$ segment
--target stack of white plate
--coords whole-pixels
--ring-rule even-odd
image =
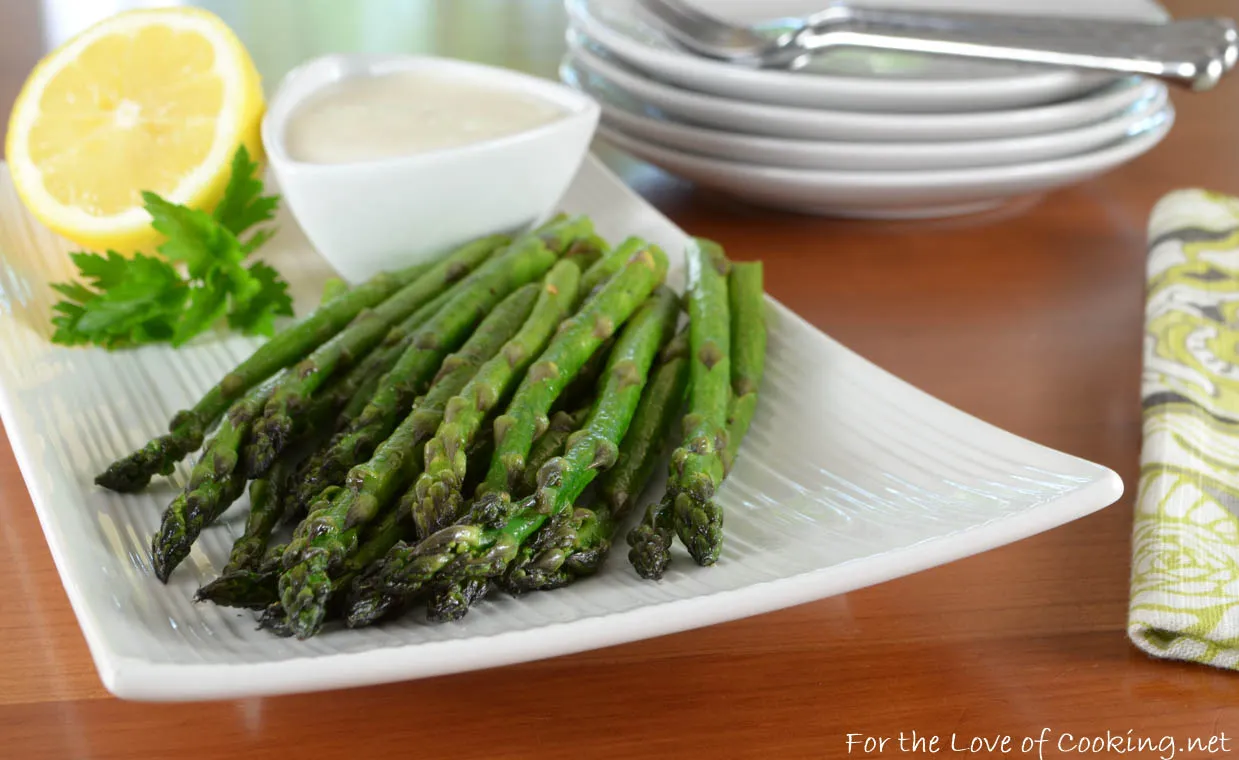
[[[841,50],[817,57],[808,69],[795,72],[751,69],[695,56],[677,47],[650,23],[635,0],[565,0],[571,21],[561,78],[602,103],[601,136],[627,152],[695,182],[763,205],[838,216],[905,218],[942,216],[984,210],[1015,196],[1048,191],[1110,170],[1152,149],[1170,130],[1175,115],[1163,84],[1136,78],[1116,79],[1090,73],[937,57]],[[929,9],[939,7],[1031,14],[1096,16],[1157,22],[1168,16],[1151,0],[892,0],[881,4]],[[693,0],[699,7],[721,17],[748,24],[811,14],[825,5],[825,0]]]

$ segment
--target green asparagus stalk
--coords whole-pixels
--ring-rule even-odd
[[[490,584],[484,582],[467,585],[459,590],[452,584],[447,584],[431,593],[427,608],[428,618],[447,620],[462,616],[469,605],[481,598]],[[476,473],[484,472],[493,450],[493,436],[488,425],[484,425],[479,431],[470,448],[468,456],[470,476],[466,478],[466,492],[478,483],[472,482]],[[359,572],[347,577],[351,595],[360,596],[373,591],[365,576]],[[412,515],[417,494],[411,489],[405,495],[397,508],[399,515]],[[360,566],[363,570],[382,557],[394,544],[394,540]],[[337,584],[337,590],[346,579]]]
[[[312,401],[310,416],[316,408],[329,408],[338,410],[330,432],[338,433],[346,428],[364,409],[374,395],[383,379],[409,346],[417,329],[441,309],[464,283],[459,283],[419,309],[401,324],[390,331],[383,344],[370,353],[343,378]],[[342,483],[342,476],[329,478],[323,469],[323,463],[336,439],[334,438],[325,445],[317,447],[300,465],[293,484],[285,495],[287,514],[302,514],[327,486]]]
[[[331,408],[339,416],[349,419],[359,413],[373,393],[382,377],[392,367],[409,344],[413,332],[445,305],[455,291],[457,285],[448,289],[418,309],[403,322],[389,330],[382,343],[351,368],[343,376],[331,382],[327,387],[314,395],[310,407],[310,417],[315,420],[320,419],[314,416],[321,409]]]
[[[361,367],[356,367],[344,377],[333,381],[329,392],[318,399],[308,412],[306,426],[315,432],[311,439],[300,444],[295,451],[286,451],[263,477],[253,480],[250,485],[250,508],[242,535],[233,544],[228,561],[220,573],[225,576],[244,570],[255,570],[261,561],[272,533],[278,523],[287,519],[285,508],[288,503],[286,496],[288,483],[302,457],[325,439],[324,429],[335,415],[349,387],[356,382],[353,377]],[[347,291],[349,287],[340,278],[329,278],[323,285],[322,303],[325,303]]]
[[[762,268],[760,262],[732,264],[728,281],[731,362],[730,367],[730,399],[727,410],[725,444],[721,444],[722,473],[711,463],[709,499],[701,500],[703,490],[686,489],[675,474],[693,471],[695,457],[680,450],[673,455],[672,479],[668,494],[660,504],[650,506],[642,523],[629,534],[630,560],[640,575],[652,579],[661,578],[670,559],[670,531],[674,529],[699,564],[712,564],[717,559],[722,539],[722,511],[713,500],[712,490],[730,470],[753,416],[763,369],[766,343],[765,307],[762,284]],[[716,402],[716,378],[712,377],[708,387],[712,390],[711,400]],[[686,429],[695,421],[691,416],[686,418]],[[697,364],[695,370],[699,375],[704,368]],[[717,419],[716,404],[711,413]],[[706,428],[697,427],[698,436]]]
[[[281,560],[285,570],[279,581],[280,598],[295,634],[301,639],[312,635],[321,627],[331,593],[330,568],[338,565],[355,550],[362,530],[402,491],[410,485],[423,466],[424,444],[441,424],[447,401],[460,391],[485,360],[498,353],[528,317],[542,288],[531,283],[514,292],[489,314],[459,352],[447,358],[428,394],[376,451],[371,460],[350,470],[348,487],[336,500],[313,511],[299,527]]]
[[[591,234],[573,242],[562,256],[562,260],[572,262],[583,272],[591,267],[605,256],[609,254],[611,249],[606,240],[595,234]]]
[[[726,471],[730,471],[740,445],[752,421],[756,406],[759,388],[764,371],[767,338],[766,309],[763,288],[763,268],[761,262],[737,262],[732,264],[728,282],[731,325],[731,378],[732,394],[728,412],[728,442],[725,459]]]
[[[663,500],[649,503],[640,523],[629,532],[627,541],[630,548],[628,556],[630,562],[639,576],[648,580],[660,580],[664,575],[671,559],[671,551],[675,529],[672,517],[675,498],[665,496]]]
[[[665,447],[670,429],[681,407],[688,378],[687,333],[683,330],[665,347],[644,391],[628,431],[624,437],[616,464],[601,476],[598,489],[599,506],[594,509],[576,508],[567,519],[545,527],[522,551],[519,559],[513,563],[504,581],[505,588],[513,593],[558,588],[595,571],[609,551],[613,531],[622,524],[629,510],[644,489]],[[672,533],[668,529],[661,538],[669,547]]]
[[[367,531],[361,544],[339,567],[331,571],[331,589],[328,601],[325,605],[327,619],[339,613],[339,603],[344,599],[346,591],[361,571],[374,562],[380,559],[401,539],[407,537],[411,528],[410,513],[408,509],[391,509]],[[248,604],[233,604],[224,606],[240,606],[264,610],[259,627],[284,636],[294,636],[296,632],[279,598],[277,573],[272,572],[261,579],[263,586],[249,589],[253,597],[245,600]]]
[[[599,497],[612,513],[621,516],[625,515],[645,487],[665,448],[672,425],[682,406],[689,373],[687,331],[682,331],[665,348],[646,388],[629,431],[623,440],[617,464],[602,477],[598,491]]]
[[[595,573],[602,563],[610,546],[610,537],[617,520],[606,506],[595,510],[579,507],[573,509],[563,519],[547,524],[528,542],[523,546],[502,580],[502,587],[511,594],[517,595],[533,591],[545,591],[563,587],[582,577]]]
[[[578,301],[584,301],[597,288],[624,268],[630,258],[635,254],[649,246],[648,242],[636,237],[629,237],[613,250],[601,256],[594,264],[584,271],[581,280]]]
[[[411,345],[381,383],[375,397],[346,429],[324,458],[321,476],[326,483],[338,482],[350,467],[365,461],[408,411],[417,395],[424,391],[445,354],[460,345],[480,320],[506,295],[517,288],[542,277],[575,238],[591,233],[592,226],[588,219],[579,216],[541,230],[511,246],[505,254],[495,259],[470,277],[469,283],[419,330]]]
[[[329,277],[324,281],[320,298],[320,304],[325,304],[330,301],[345,294],[350,288],[347,282],[338,277]],[[429,264],[416,265],[421,271],[429,268]]]
[[[537,486],[537,473],[545,463],[551,459],[563,455],[569,436],[583,425],[590,410],[588,406],[573,412],[559,411],[552,415],[547,430],[535,440],[531,447],[518,495],[523,496],[533,492]]]
[[[724,458],[727,447],[726,422],[731,391],[730,344],[730,320],[728,314],[727,276],[729,264],[720,247],[708,241],[698,241],[687,251],[691,354],[690,375],[690,409],[684,420],[684,443],[672,454],[669,493],[673,506],[672,519],[677,535],[699,565],[709,565],[716,562],[721,549],[723,513],[712,498],[724,475]]]
[[[678,309],[678,299],[665,287],[643,304],[624,329],[610,357],[599,396],[584,426],[572,436],[563,455],[547,462],[539,472],[538,489],[497,529],[474,524],[451,525],[414,546],[396,544],[370,575],[369,582],[359,586],[366,593],[351,603],[347,622],[354,626],[368,624],[429,586],[440,582],[457,585],[457,593],[462,593],[468,583],[502,577],[524,542],[548,520],[565,513],[599,472],[615,464],[618,449],[637,407],[654,357],[673,328]]]
[[[392,273],[384,273],[324,304],[302,322],[283,331],[264,344],[213,387],[190,409],[178,412],[171,421],[169,434],[157,437],[132,453],[116,461],[94,479],[97,485],[116,491],[131,492],[143,488],[153,475],[169,475],[178,462],[201,445],[206,432],[234,401],[278,371],[290,365],[340,331],[362,310],[374,306],[419,277],[426,270],[423,265]]]
[[[261,610],[278,601],[277,581],[281,570],[280,559],[288,544],[269,545],[257,568],[232,570],[224,573],[198,590],[194,598],[195,602],[210,601],[220,606],[234,607]],[[341,490],[337,487],[324,492],[323,499],[330,500]]]
[[[219,606],[258,610],[262,610],[278,602],[277,582],[279,573],[277,569],[248,569],[242,568],[225,573],[198,589],[194,597],[194,602],[209,601]]]
[[[248,475],[252,478],[263,474],[292,437],[294,421],[311,402],[312,395],[329,380],[338,369],[359,360],[382,341],[390,329],[459,280],[478,268],[508,241],[504,236],[492,236],[464,245],[435,265],[422,276],[373,309],[362,313],[344,330],[300,362],[273,393],[264,410],[262,419],[255,427],[254,438],[246,464]]]
[[[427,621],[435,623],[452,622],[463,618],[469,608],[485,597],[491,586],[489,580],[468,580],[461,583],[443,582],[432,586],[426,599]]]
[[[494,425],[496,448],[486,479],[478,491],[485,498],[477,506],[479,510],[501,516],[506,513],[511,493],[519,484],[533,440],[548,428],[548,413],[557,398],[590,357],[633,313],[664,279],[667,268],[667,256],[659,249],[651,245],[632,255],[621,271],[609,280],[575,315],[565,322],[523,379],[505,413],[497,418]]]
[[[280,494],[286,474],[278,461],[265,477],[250,482],[250,511],[247,517],[242,536],[234,542],[228,561],[220,573],[225,574],[239,570],[256,568],[265,551],[272,532],[283,515],[283,501]]]
[[[526,322],[496,356],[481,367],[473,379],[447,404],[443,423],[425,449],[426,467],[414,485],[413,518],[419,535],[426,536],[456,519],[462,502],[462,489],[467,473],[467,450],[493,408],[505,398],[536,356],[542,351],[574,301],[581,273],[575,262],[565,260],[556,264],[546,276],[539,298]]]
[[[165,511],[159,529],[152,539],[152,562],[157,578],[166,583],[171,572],[188,555],[193,543],[205,527],[211,523],[239,497],[244,488],[245,480],[238,466],[242,446],[271,391],[281,374],[275,381],[260,385],[231,406],[191,472],[183,492],[177,496]]]
[[[551,408],[552,412],[565,411],[571,413],[580,408],[592,405],[596,395],[598,380],[606,365],[615,341],[614,335],[598,347],[573,379],[569,381]]]
[[[670,560],[671,532],[678,534],[698,564],[712,564],[717,558],[722,539],[722,512],[712,500],[713,493],[724,476],[727,441],[726,423],[730,396],[730,327],[728,314],[727,273],[729,264],[718,245],[699,239],[686,251],[689,268],[688,298],[690,319],[690,411],[684,418],[684,443],[672,453],[667,492],[661,502],[649,505],[641,523],[628,534],[629,558],[640,577],[656,580],[661,578]]]

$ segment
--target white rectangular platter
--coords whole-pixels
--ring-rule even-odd
[[[48,342],[49,282],[69,276],[61,241],[28,216],[0,168],[0,412],[67,593],[105,686],[119,697],[148,700],[189,700],[294,692],[389,682],[488,667],[581,651],[732,620],[853,590],[993,548],[1059,525],[1113,503],[1123,491],[1120,479],[1108,469],[1021,439],[952,408],[885,373],[771,300],[768,372],[754,426],[718,499],[727,513],[725,550],[718,566],[699,569],[680,551],[662,583],[639,581],[626,561],[622,538],[600,575],[561,590],[513,599],[495,593],[456,624],[430,625],[416,612],[392,623],[354,632],[336,627],[309,641],[279,639],[256,629],[252,613],[191,602],[192,593],[221,567],[246,510],[242,501],[221,524],[209,529],[166,587],[153,578],[147,544],[163,509],[184,479],[186,467],[139,495],[118,495],[93,486],[92,477],[110,461],[148,440],[258,344],[248,339],[215,337],[179,350],[148,348],[122,353],[57,347]],[[561,204],[565,211],[591,214],[599,231],[614,242],[633,233],[662,244],[678,263],[686,237],[590,156]],[[328,270],[286,215],[266,257],[292,280],[301,315],[310,307]]]

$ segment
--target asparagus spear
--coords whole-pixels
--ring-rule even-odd
[[[220,574],[255,568],[263,556],[272,532],[283,514],[283,503],[281,492],[287,474],[278,461],[265,477],[250,482],[250,511],[247,517],[242,536],[234,542],[229,559]]]
[[[207,600],[219,605],[267,611],[259,625],[263,628],[271,628],[277,619],[282,625],[287,626],[287,619],[279,599],[278,584],[279,568],[269,568],[264,570],[238,572],[222,576],[198,591],[195,601]],[[411,527],[408,510],[391,509],[368,530],[356,551],[348,557],[332,575],[332,599],[338,598],[342,592],[364,568],[384,556],[393,545],[407,535]],[[294,635],[290,626],[285,635]]]
[[[690,409],[684,420],[684,442],[672,455],[668,497],[663,500],[672,505],[672,522],[678,536],[698,565],[711,565],[717,560],[722,544],[722,512],[713,501],[713,495],[724,476],[724,457],[727,447],[726,419],[730,393],[730,326],[726,280],[729,264],[720,247],[708,241],[698,241],[687,251],[691,357],[690,372]]]
[[[249,477],[257,477],[267,469],[292,436],[294,418],[300,415],[310,403],[312,394],[331,378],[338,368],[357,361],[382,341],[389,330],[454,283],[476,269],[508,240],[503,236],[490,236],[462,246],[434,266],[422,276],[373,309],[362,313],[342,332],[301,361],[273,393],[263,412],[263,419],[256,425],[246,464]]]
[[[173,569],[187,556],[193,543],[204,528],[212,522],[237,499],[244,488],[245,480],[238,466],[241,447],[262,407],[282,373],[275,381],[258,386],[229,408],[215,433],[192,470],[183,492],[177,496],[165,511],[159,529],[152,538],[152,561],[156,576],[165,583]]]
[[[606,240],[595,234],[591,234],[572,243],[563,255],[562,259],[574,263],[583,273],[604,257],[610,253],[610,248]]]
[[[423,445],[441,423],[447,401],[461,390],[482,363],[500,351],[528,316],[542,288],[534,283],[518,289],[489,314],[459,352],[446,359],[429,393],[376,451],[370,461],[349,471],[349,486],[337,499],[314,510],[300,526],[281,560],[285,570],[279,581],[280,597],[294,631],[299,638],[311,636],[322,626],[331,592],[329,569],[341,563],[357,546],[360,532],[399,492],[408,487],[423,465]]]
[[[728,407],[726,445],[723,455],[724,472],[729,471],[756,407],[757,391],[763,371],[766,341],[765,306],[762,289],[762,268],[759,262],[733,264],[728,280],[730,307],[730,340],[733,357],[731,363],[731,399]],[[701,511],[691,495],[681,494],[666,499],[660,504],[650,506],[642,523],[629,534],[630,561],[639,574],[650,579],[661,578],[670,559],[671,531],[676,529],[673,511],[683,506],[683,512],[694,516],[701,526],[700,517],[705,516],[705,530],[697,534],[698,544],[688,543],[695,559],[709,563],[716,559],[721,540],[721,512],[711,499]]]
[[[441,309],[464,283],[459,283],[419,309],[400,325],[390,330],[382,345],[369,354],[336,384],[317,396],[311,404],[311,416],[317,407],[327,407],[339,410],[330,431],[337,434],[361,413],[374,395],[383,378],[409,346],[417,329]],[[285,495],[287,514],[302,514],[328,485],[338,485],[339,477],[327,477],[322,464],[336,439],[331,439],[326,446],[319,446],[302,462],[294,479],[295,483]]]
[[[279,544],[268,547],[257,568],[232,570],[224,573],[198,590],[193,601],[210,601],[218,605],[261,610],[278,601],[277,582],[281,568],[279,561],[287,544]],[[337,487],[324,492],[323,499],[331,500],[341,490]]]
[[[537,473],[546,462],[555,457],[562,455],[571,434],[581,427],[591,409],[587,406],[572,413],[559,411],[552,415],[547,429],[531,446],[526,468],[523,474],[519,491],[522,496],[533,492],[537,486]]]
[[[662,578],[671,559],[670,555],[675,528],[672,518],[673,501],[665,496],[663,500],[649,504],[641,522],[628,533],[627,540],[630,547],[628,558],[638,575],[648,580],[658,580]]]
[[[613,250],[601,256],[592,266],[585,270],[582,277],[578,301],[584,301],[599,286],[623,269],[630,258],[641,250],[649,246],[648,242],[636,237],[629,237]]]
[[[595,397],[599,378],[607,363],[616,335],[601,344],[585,363],[573,379],[569,381],[551,408],[552,412],[566,411],[571,413],[581,407],[591,405]]]
[[[673,527],[697,563],[707,565],[716,561],[722,544],[722,511],[713,500],[713,491],[730,469],[753,415],[764,364],[766,333],[761,263],[732,265],[728,281],[730,306],[729,349],[736,353],[730,364],[731,391],[723,436],[713,435],[713,452],[721,458],[701,456],[710,441],[709,430],[718,431],[718,370],[704,367],[704,362],[694,361],[694,409],[701,409],[707,401],[712,424],[702,418],[686,417],[685,425],[689,429],[687,449],[680,449],[673,455],[671,488],[660,506],[651,506],[642,524],[629,534],[630,560],[641,576],[654,579],[661,577],[670,558],[669,527]],[[701,311],[713,312],[716,320],[710,325],[717,330],[718,281],[713,275],[721,269],[722,251],[711,251],[714,266],[703,269],[711,303],[702,305]],[[698,392],[698,378],[708,371],[711,375]],[[694,333],[694,346],[700,345]]]
[[[442,582],[458,585],[460,593],[467,583],[501,577],[523,543],[548,520],[564,514],[599,472],[613,465],[639,400],[655,355],[673,328],[678,309],[677,299],[665,287],[643,304],[624,329],[610,357],[599,396],[584,426],[574,433],[563,456],[552,459],[540,470],[536,494],[522,501],[503,526],[497,529],[475,524],[454,525],[439,531],[413,547],[398,543],[369,574],[369,582],[359,586],[363,593],[350,604],[348,623],[354,626],[369,623],[431,584]]]
[[[325,607],[327,617],[338,613],[338,602],[344,598],[344,593],[362,570],[385,555],[397,542],[408,535],[411,529],[410,510],[397,508],[390,510],[368,530],[360,546],[337,568],[331,570],[331,590]],[[247,604],[227,604],[231,599],[220,602],[226,606],[241,606],[265,611],[260,620],[259,627],[283,636],[294,636],[296,632],[279,598],[277,572],[272,572],[254,580],[254,584],[245,591],[251,595],[240,600]]]
[[[511,594],[518,595],[526,592],[551,590],[565,586],[579,578],[596,572],[606,555],[613,526],[616,522],[609,509],[604,506],[596,510],[576,507],[562,519],[544,526],[521,550],[510,566],[502,581],[503,588]]]
[[[244,484],[242,479],[234,488],[217,487],[211,483],[229,483],[241,477],[237,462],[237,449],[247,437],[253,421],[261,411],[263,400],[255,396],[237,404],[229,414],[230,427],[222,426],[208,447],[215,463],[213,472],[201,475],[196,504],[189,502],[187,518],[194,524],[200,521],[200,525],[184,534],[191,545],[201,530],[215,520],[240,494]],[[293,506],[285,496],[285,482],[292,474],[288,472],[299,458],[286,452],[267,474],[253,481],[251,488],[251,507],[243,534],[234,544],[224,574],[254,566],[262,556],[269,538],[277,522],[288,517]],[[311,430],[319,431],[316,441],[321,442],[336,410],[333,405],[320,400],[308,409],[301,422]],[[171,531],[180,512],[175,501],[165,518],[166,526]],[[167,556],[171,564],[168,573],[184,558],[176,558],[177,549]],[[279,378],[258,391],[269,397],[270,388],[278,386]],[[315,437],[305,442],[307,448],[312,450],[316,446]],[[167,551],[173,551],[165,539],[157,543]],[[339,384],[346,385],[344,377]],[[283,462],[287,467],[278,467]]]
[[[324,458],[321,476],[326,483],[337,483],[351,467],[366,460],[382,440],[388,436],[409,409],[414,399],[425,388],[445,354],[458,346],[481,319],[500,300],[514,289],[539,278],[549,270],[561,252],[578,237],[589,233],[592,227],[588,219],[581,217],[567,220],[523,238],[506,252],[471,276],[469,283],[419,330],[408,349],[380,384],[378,392],[362,412],[346,429]]]
[[[485,597],[491,586],[489,580],[469,580],[462,583],[446,582],[438,584],[431,588],[426,600],[427,608],[427,620],[434,623],[451,622],[463,618],[469,608]]]
[[[735,262],[732,266],[728,281],[731,323],[731,347],[732,351],[731,374],[732,394],[728,412],[728,442],[725,461],[726,468],[729,472],[740,445],[747,432],[755,411],[758,391],[764,370],[767,333],[765,317],[766,311],[763,289],[763,268],[761,262]]]
[[[156,474],[168,475],[184,456],[201,446],[205,433],[235,400],[279,370],[287,366],[337,333],[361,311],[382,301],[422,274],[427,267],[418,266],[392,273],[383,273],[321,306],[304,321],[285,330],[260,347],[212,388],[191,409],[179,411],[170,422],[168,434],[155,438],[134,452],[116,461],[94,479],[97,485],[116,491],[127,492],[139,490]]]
[[[617,464],[602,477],[598,490],[601,501],[616,515],[625,515],[647,483],[665,447],[670,430],[681,407],[688,379],[687,331],[682,331],[665,348],[647,386],[629,431],[623,441]]]
[[[346,293],[350,288],[347,282],[338,277],[329,277],[324,281],[320,298],[320,305],[324,304]],[[416,265],[419,270],[424,270],[429,268],[430,264]]]
[[[623,269],[606,283],[575,315],[565,322],[523,379],[505,413],[497,418],[494,425],[496,448],[487,476],[478,493],[486,498],[478,506],[480,510],[499,515],[506,513],[512,490],[519,484],[533,439],[549,426],[548,413],[556,399],[589,358],[628,318],[665,277],[667,266],[666,256],[659,248],[652,246],[641,249],[630,257]]]
[[[509,392],[512,386],[523,374],[538,353],[542,351],[574,300],[580,276],[580,269],[572,261],[560,261],[548,274],[534,309],[518,333],[504,346],[499,355],[487,362],[459,394],[448,402],[443,422],[425,450],[426,467],[414,486],[413,516],[419,535],[425,536],[456,519],[462,500],[462,488],[467,472],[467,449],[490,412]]]
[[[277,583],[278,579],[278,569],[238,569],[225,573],[198,589],[194,597],[194,602],[209,601],[220,606],[234,607],[247,609],[262,610],[278,601]]]
[[[257,569],[227,572],[200,589],[195,596],[195,601],[207,600],[219,605],[268,611],[259,627],[270,628],[278,621],[286,626],[283,608],[279,603],[278,579],[282,569],[280,562],[286,544],[268,549],[267,555]],[[342,589],[349,586],[360,571],[383,556],[392,545],[412,529],[411,517],[415,498],[414,489],[409,489],[396,508],[368,529],[361,547],[345,562],[343,574],[333,580],[333,600]],[[468,452],[470,472],[483,471],[493,448],[493,439],[489,432],[489,426],[483,426]],[[330,504],[343,489],[335,485],[320,495],[320,500]],[[393,521],[399,521],[400,530],[394,532]],[[289,627],[282,635],[294,635]],[[466,480],[466,488],[473,484]]]
[[[331,382],[327,388],[315,394],[309,408],[311,418],[317,420],[314,416],[321,409],[330,408],[338,415],[349,419],[359,413],[375,390],[379,381],[394,364],[407,347],[412,333],[439,310],[448,301],[455,290],[455,285],[419,308],[402,323],[390,329],[382,343],[368,354],[342,377]]]
[[[624,437],[616,464],[601,476],[598,491],[600,505],[594,509],[576,508],[568,518],[555,525],[545,527],[521,552],[521,558],[513,563],[505,579],[505,588],[513,593],[556,588],[595,571],[609,550],[612,533],[623,521],[627,513],[646,485],[665,446],[670,429],[682,403],[688,378],[687,333],[682,331],[664,349],[644,391],[628,431]],[[669,544],[671,534],[668,530],[663,539]]]

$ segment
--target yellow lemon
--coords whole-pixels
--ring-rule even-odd
[[[171,201],[205,209],[213,208],[225,191],[232,155],[242,143],[257,161],[262,157],[260,126],[264,105],[259,75],[242,43],[216,15],[193,8],[171,8],[122,13],[91,27],[44,58],[27,79],[11,113],[5,148],[16,189],[27,207],[49,227],[78,244],[95,249],[111,248],[126,253],[154,247],[160,240],[142,206],[141,191],[150,190]]]

